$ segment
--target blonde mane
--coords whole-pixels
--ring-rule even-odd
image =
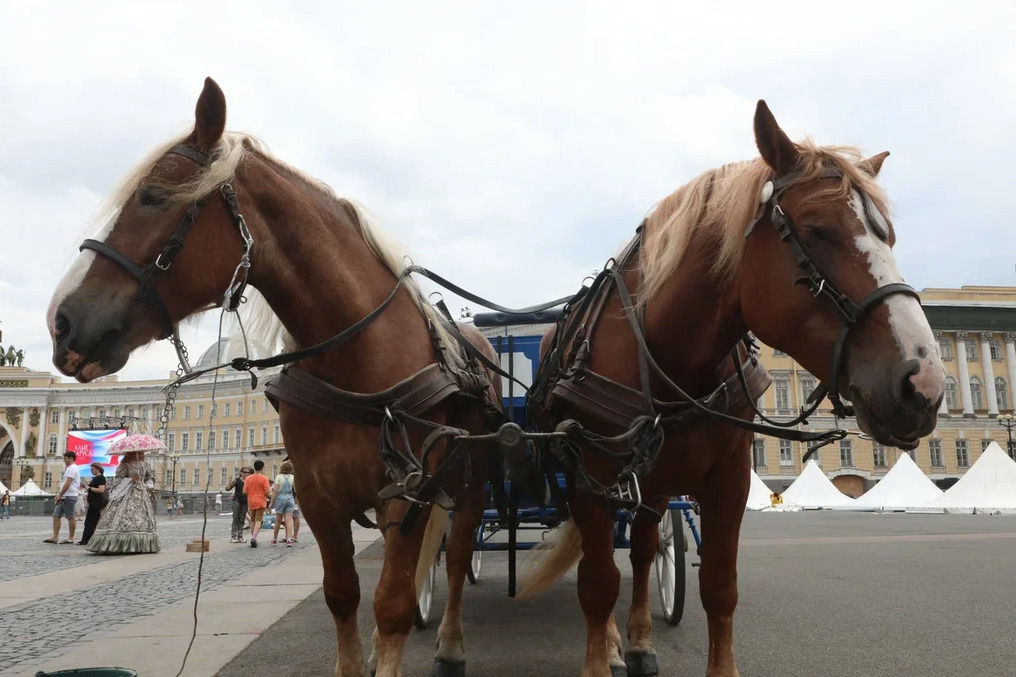
[[[773,171],[760,157],[750,161],[729,164],[705,172],[658,203],[647,219],[642,256],[643,283],[639,296],[640,303],[645,303],[655,295],[678,267],[693,237],[701,231],[703,237],[710,237],[713,256],[711,272],[721,284],[730,283],[743,257],[746,229],[757,214],[759,207],[758,198],[763,185],[773,178]],[[818,146],[808,139],[796,144],[800,154],[799,177],[787,185],[794,185],[820,178],[824,167],[837,167],[844,176],[838,187],[813,193],[808,200],[845,199],[855,188],[869,195],[883,213],[888,213],[885,193],[870,174],[860,167],[865,160],[857,148],[845,146]]]

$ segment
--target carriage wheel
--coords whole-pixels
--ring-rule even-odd
[[[436,558],[424,580],[422,588],[419,592],[418,600],[414,622],[417,628],[423,629],[427,627],[431,619],[431,615],[434,591],[436,585],[437,573],[437,561]]]
[[[664,618],[669,625],[678,625],[682,619],[685,600],[685,555],[687,544],[680,510],[673,509],[665,511],[658,526],[659,534],[657,552],[654,559],[656,576]]]
[[[484,525],[481,523],[477,528],[472,557],[469,568],[467,570],[467,578],[471,584],[476,584],[480,576],[482,564],[482,549],[483,543]]]

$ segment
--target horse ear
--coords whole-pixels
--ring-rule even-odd
[[[797,148],[779,126],[764,100],[759,100],[757,106],[754,118],[754,130],[757,146],[763,159],[774,171],[777,177],[793,172],[796,167],[799,155]]]
[[[863,161],[859,165],[860,169],[875,178],[879,173],[884,160],[890,155],[889,151],[885,151]]]
[[[211,150],[220,139],[225,129],[226,109],[226,102],[223,92],[212,78],[206,77],[203,90],[196,104],[194,138],[197,145],[204,150]]]

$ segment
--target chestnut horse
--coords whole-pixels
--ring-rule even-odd
[[[243,293],[233,283],[241,256],[250,256],[249,283],[261,293],[288,334],[287,346],[311,347],[362,319],[392,293],[387,306],[363,331],[340,347],[322,352],[289,367],[348,391],[376,394],[436,362],[433,327],[444,336],[445,346],[454,347],[438,317],[410,280],[401,277],[403,262],[351,203],[335,198],[330,189],[269,155],[253,137],[225,132],[226,104],[222,90],[209,78],[197,102],[193,132],[157,148],[126,181],[112,201],[108,220],[56,290],[48,313],[56,367],[83,382],[120,370],[135,349],[167,334],[185,317]],[[374,507],[381,525],[398,525],[409,504],[394,499],[379,505],[378,493],[388,482],[379,453],[379,426],[355,424],[312,413],[282,400],[278,409],[287,450],[293,462],[301,507],[318,542],[324,565],[324,593],[336,625],[338,652],[335,675],[362,676],[366,668],[356,619],[360,595],[350,520]],[[401,655],[417,609],[413,572],[428,568],[440,544],[439,509],[425,511],[413,530],[385,529],[385,561],[374,599],[375,633],[372,666],[380,677],[401,675]],[[448,603],[438,632],[436,674],[465,674],[460,595],[482,509],[486,459],[457,466],[443,486],[458,499],[447,551]],[[427,420],[484,433],[483,409],[477,400],[451,396],[422,414]],[[469,340],[493,359],[493,349],[477,331],[469,329]],[[254,244],[246,246],[236,211],[241,211]],[[441,442],[430,456],[431,470],[447,451]],[[154,263],[151,277],[139,279],[132,270]],[[409,447],[418,451],[423,434],[412,429]],[[433,537],[424,549],[424,524]]]
[[[944,385],[944,371],[935,340],[914,291],[903,284],[891,251],[897,236],[886,215],[886,197],[875,180],[887,152],[865,160],[855,149],[791,142],[761,100],[754,117],[755,139],[761,158],[708,171],[661,201],[646,220],[638,253],[619,271],[628,289],[638,290],[635,303],[649,356],[660,366],[647,385],[655,399],[675,399],[668,379],[696,398],[711,393],[733,370],[729,355],[749,330],[769,345],[786,352],[823,381],[838,412],[848,413],[840,398],[852,402],[859,427],[879,442],[910,450],[934,428]],[[733,650],[733,615],[737,600],[736,568],[739,531],[749,489],[751,432],[703,416],[697,422],[668,431],[654,469],[641,480],[642,502],[659,506],[666,496],[692,494],[701,504],[700,596],[708,619],[708,677],[738,676]],[[620,637],[611,615],[618,595],[619,575],[611,553],[613,513],[602,497],[570,488],[572,521],[566,524],[557,545],[532,574],[526,592],[538,592],[578,560],[578,594],[588,627],[583,677],[626,674],[655,674],[658,670],[650,634],[649,573],[658,534],[653,520],[642,511],[633,526],[631,557],[635,581],[627,631],[629,649],[622,660]],[[587,335],[587,371],[640,390],[639,344],[616,288]],[[571,418],[604,435],[611,434],[589,411],[552,397],[545,412],[553,422]],[[586,469],[606,487],[618,477],[620,463],[583,447]],[[725,413],[750,421],[753,409],[743,403]],[[557,346],[558,354],[575,353],[572,345]]]

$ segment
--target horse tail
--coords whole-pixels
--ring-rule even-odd
[[[552,532],[555,536],[536,548],[536,555],[527,562],[527,571],[519,597],[524,598],[531,598],[541,595],[557,580],[579,561],[582,555],[582,540],[581,533],[572,520],[567,520]]]
[[[448,512],[434,505],[430,511],[430,515],[425,529],[415,576],[415,582],[417,595],[421,589],[431,566],[434,562],[439,551],[449,518]]]

